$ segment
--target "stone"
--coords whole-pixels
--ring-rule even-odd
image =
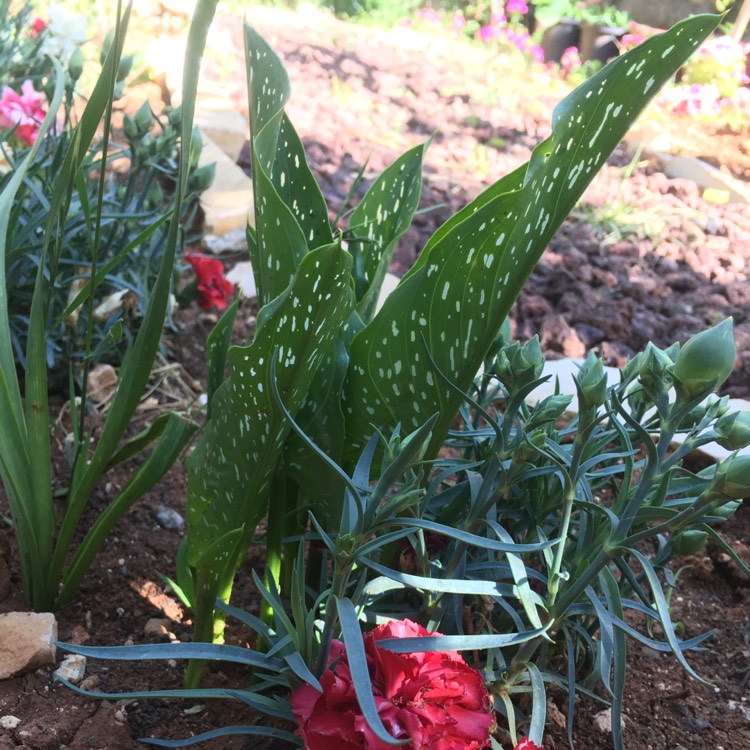
[[[689,733],[695,733],[705,731],[711,728],[711,723],[704,717],[700,715],[695,717],[686,719],[682,722],[682,728]]]
[[[89,396],[95,404],[100,404],[107,400],[114,394],[117,384],[117,372],[113,366],[108,364],[98,364],[89,372],[88,381],[87,392]]]
[[[200,203],[205,215],[204,222],[206,233],[222,236],[235,229],[244,229],[249,221],[254,227],[253,194],[252,181],[235,162],[230,159],[208,136],[203,136],[203,147],[199,161],[199,166],[216,163],[216,174],[214,182],[201,196]]]
[[[57,638],[57,621],[52,613],[11,612],[0,615],[0,679],[6,679],[29,671],[55,663],[56,650],[54,642]]]
[[[570,326],[562,315],[557,315],[546,318],[542,323],[540,329],[540,341],[543,351],[549,351],[556,352],[570,358],[581,358],[585,356],[586,348],[576,331]]]
[[[67,654],[64,658],[60,667],[53,673],[58,677],[74,684],[80,683],[84,678],[86,666],[86,657],[78,654]]]
[[[182,530],[185,524],[184,520],[180,514],[173,509],[163,506],[155,506],[152,511],[155,519],[161,527],[167,530]]]
[[[18,717],[11,715],[5,715],[0,718],[0,727],[9,730],[15,729],[20,725],[21,721]]]
[[[199,127],[202,135],[210,138],[228,157],[232,162],[236,163],[248,138],[248,127],[243,116],[235,110],[230,102],[223,98],[202,98],[197,102],[194,120],[195,126]]]
[[[161,637],[168,636],[171,623],[171,621],[165,618],[150,618],[146,623],[143,629],[144,635],[148,636]]]
[[[246,229],[243,227],[232,230],[221,236],[209,234],[203,237],[203,241],[208,251],[218,255],[227,252],[241,252],[246,253],[248,250],[246,234]]]
[[[91,675],[87,677],[80,682],[80,687],[81,689],[90,691],[95,689],[100,684],[101,680],[98,675]]]
[[[244,298],[253,298],[257,296],[257,291],[252,268],[252,264],[248,261],[243,261],[238,263],[226,274],[226,278],[240,289],[241,293]]]
[[[612,720],[611,711],[611,707],[594,715],[593,720],[594,725],[601,733],[611,733],[611,724]],[[621,717],[621,726],[624,725],[622,721],[624,717]]]

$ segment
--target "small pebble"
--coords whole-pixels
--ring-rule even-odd
[[[20,725],[21,721],[18,717],[11,715],[6,715],[1,717],[0,718],[0,727],[10,730],[17,728]]]
[[[172,509],[164,506],[156,506],[153,510],[153,514],[156,520],[161,527],[167,530],[182,530],[184,526],[184,520],[181,515]]]
[[[144,635],[151,636],[158,636],[156,637],[164,636],[169,634],[169,628],[171,624],[171,620],[160,618],[151,618],[146,623],[143,629]]]
[[[80,682],[79,688],[90,691],[96,688],[100,683],[100,677],[97,675],[91,675]]]
[[[711,728],[710,722],[700,715],[682,722],[682,726],[685,731],[693,733],[707,730]]]
[[[84,678],[86,666],[86,657],[78,654],[70,654],[65,656],[60,667],[53,674],[74,684],[78,684]]]

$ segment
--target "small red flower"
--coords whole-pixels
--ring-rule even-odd
[[[514,750],[543,750],[543,749],[527,738],[522,738],[516,746],[515,746]]]
[[[46,28],[47,24],[41,17],[35,17],[31,24],[31,30],[28,34],[32,37],[36,37]]]
[[[382,639],[433,635],[416,623],[406,620],[387,623],[364,634],[365,651],[377,710],[384,725],[397,739],[410,739],[409,750],[476,750],[487,747],[494,719],[488,694],[480,674],[469,666],[457,652],[451,651],[398,654],[378,647],[376,642]],[[343,643],[332,641],[327,670],[321,675],[322,694],[307,684],[295,690],[291,698],[292,709],[299,726],[296,733],[302,738],[306,750],[388,750],[388,746],[377,738],[367,724],[359,708]]]
[[[227,307],[229,298],[234,290],[233,284],[225,278],[223,265],[220,260],[199,255],[187,255],[183,257],[192,267],[196,276],[199,295],[199,304],[203,309],[208,310],[213,306],[221,310]]]

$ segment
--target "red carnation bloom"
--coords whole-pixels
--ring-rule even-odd
[[[31,24],[30,36],[34,37],[37,36],[46,28],[47,24],[41,17],[35,17]]]
[[[436,635],[407,619],[379,626],[363,635],[375,703],[384,726],[398,739],[411,739],[410,750],[477,750],[488,746],[490,729],[494,722],[489,696],[479,673],[467,665],[457,652],[451,651],[398,654],[378,647],[377,642],[382,639]],[[378,739],[366,723],[357,702],[344,646],[340,641],[333,641],[329,655],[328,668],[321,677],[322,693],[307,684],[295,690],[291,698],[292,709],[299,726],[296,733],[303,739],[305,750],[389,750],[389,746]]]
[[[520,742],[515,746],[514,750],[544,750],[528,738],[521,738]]]
[[[227,307],[229,298],[234,290],[233,284],[225,278],[223,265],[220,260],[199,255],[187,255],[183,257],[192,266],[197,278],[197,288],[200,295],[198,300],[201,307],[206,310],[214,306],[221,310]]]

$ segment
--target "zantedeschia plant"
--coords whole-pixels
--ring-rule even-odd
[[[353,212],[343,233],[331,226],[323,196],[308,166],[301,142],[284,110],[290,95],[290,84],[279,58],[257,32],[245,27],[256,227],[247,233],[261,308],[254,343],[229,350],[230,378],[210,394],[212,416],[188,464],[187,540],[180,556],[179,584],[196,613],[196,637],[205,641],[221,635],[221,622],[212,625],[215,598],[228,599],[234,575],[259,521],[268,513],[268,564],[278,579],[282,538],[299,532],[306,508],[327,519],[338,519],[341,502],[341,483],[295,433],[271,391],[277,387],[285,408],[316,446],[347,468],[376,428],[389,432],[399,422],[408,432],[436,418],[424,456],[434,458],[475,375],[490,351],[519,291],[555,231],[643,107],[717,24],[718,17],[697,15],[613,61],[563,100],[554,111],[552,135],[536,147],[529,163],[501,179],[437,230],[414,265],[376,315],[375,302],[396,241],[407,230],[420,200],[423,145],[409,150],[379,177]],[[226,348],[219,340],[221,331],[231,331],[232,307],[208,347],[212,370],[223,372]],[[448,387],[436,373],[441,372],[458,388]]]

